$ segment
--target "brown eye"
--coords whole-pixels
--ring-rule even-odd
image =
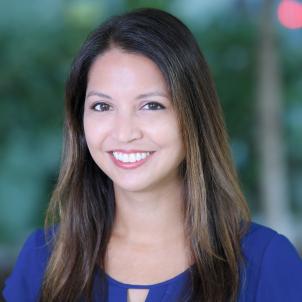
[[[155,102],[150,102],[145,105],[144,106],[144,107],[148,106],[150,108],[147,110],[160,110],[165,109],[165,107],[159,103]]]
[[[97,103],[93,105],[92,105],[91,109],[93,109],[93,110],[102,112],[104,111],[108,111],[110,106],[108,104],[101,102],[102,103]]]

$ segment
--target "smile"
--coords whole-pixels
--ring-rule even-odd
[[[119,152],[113,152],[113,156],[116,157],[114,158],[125,163],[127,163],[131,162],[131,163],[139,161],[146,158],[147,157],[151,154],[150,152],[138,153],[128,153],[130,154]]]
[[[137,168],[138,167],[145,163],[151,157],[154,152],[148,152],[130,153],[114,152],[110,152],[113,162],[119,167],[129,169]]]

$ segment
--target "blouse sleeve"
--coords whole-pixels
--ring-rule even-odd
[[[40,229],[32,233],[25,242],[20,252],[14,268],[10,276],[6,279],[3,294],[5,301],[10,302],[19,302],[17,301],[30,302],[37,301],[46,264],[47,255],[47,251],[44,239],[44,231]]]
[[[277,233],[276,233],[271,240],[265,251],[261,266],[260,277],[257,290],[256,299],[257,302],[285,302],[283,301],[292,302],[302,302],[302,261],[296,249],[286,237]]]

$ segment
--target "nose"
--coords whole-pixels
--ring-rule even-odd
[[[117,114],[117,115],[114,122],[113,129],[113,135],[116,140],[122,143],[127,143],[141,138],[142,136],[142,130],[140,127],[139,122],[135,116],[134,116],[130,113],[124,113],[122,114]]]

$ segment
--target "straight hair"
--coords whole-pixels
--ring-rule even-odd
[[[83,297],[88,301],[92,301],[93,282],[97,267],[104,268],[104,259],[112,228],[115,215],[115,200],[112,180],[98,167],[91,157],[86,143],[83,125],[83,115],[88,73],[96,57],[116,47],[127,53],[142,55],[150,59],[158,66],[166,81],[177,116],[185,148],[185,158],[178,168],[184,183],[185,225],[190,241],[190,247],[195,261],[191,271],[191,289],[185,301],[236,301],[240,287],[240,269],[244,259],[241,249],[241,239],[250,227],[250,212],[241,190],[231,156],[221,108],[207,63],[191,31],[176,17],[159,9],[143,8],[118,16],[114,16],[97,28],[90,34],[72,63],[70,74],[66,84],[65,102],[64,142],[61,167],[57,183],[51,198],[45,221],[45,230],[57,224],[53,245],[42,285],[40,301],[77,301]],[[104,271],[100,269],[104,299],[106,299],[106,284]]]

